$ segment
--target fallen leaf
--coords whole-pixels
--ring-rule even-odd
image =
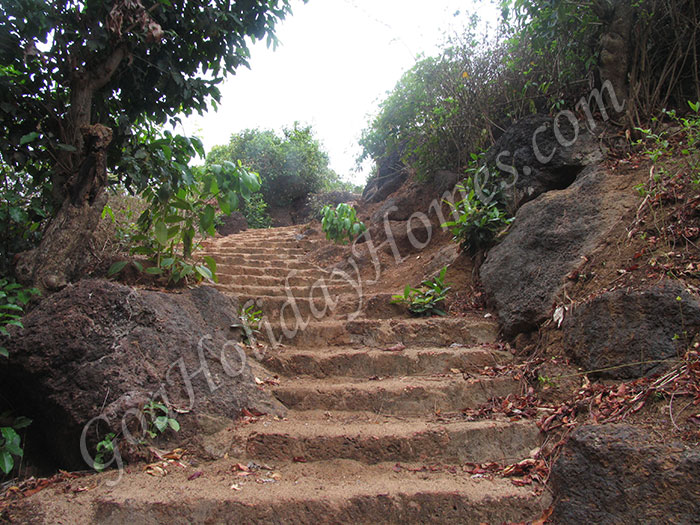
[[[308,461],[302,456],[298,456],[293,458],[293,462],[300,463],[305,463]]]
[[[544,511],[540,518],[532,522],[532,525],[544,525],[546,522],[551,516],[553,512],[553,506],[550,506],[549,508]]]
[[[197,479],[203,475],[203,471],[199,471],[194,473],[187,478],[189,480],[187,481],[192,481],[196,479]]]
[[[404,344],[400,342],[390,347],[382,349],[385,351],[392,352],[398,352],[402,351],[406,348]]]

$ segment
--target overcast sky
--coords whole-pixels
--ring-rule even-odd
[[[278,130],[295,122],[312,125],[330,157],[332,169],[348,180],[363,184],[368,171],[355,172],[355,160],[360,150],[357,142],[370,114],[374,113],[383,95],[395,85],[402,73],[412,66],[418,54],[432,55],[448,35],[464,24],[472,0],[313,0],[305,4],[297,0],[293,4],[294,13],[278,26],[277,36],[282,44],[274,51],[261,42],[252,47],[251,70],[242,68],[222,86],[222,102],[217,113],[211,111],[203,117],[195,116],[185,120],[184,133],[201,136],[208,152],[214,145],[227,143],[231,134],[245,129],[258,127]],[[462,15],[454,16],[459,9]]]

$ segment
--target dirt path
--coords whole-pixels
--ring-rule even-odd
[[[259,300],[267,319],[262,336],[282,343],[252,357],[264,367],[268,387],[289,410],[286,418],[250,415],[234,431],[237,445],[225,459],[201,465],[171,466],[166,476],[155,477],[135,467],[113,488],[102,482],[115,478],[115,472],[76,479],[34,495],[33,521],[51,523],[433,523],[494,523],[532,521],[550,503],[533,494],[531,487],[518,487],[510,481],[466,472],[465,463],[513,463],[528,457],[541,439],[535,423],[500,419],[472,422],[435,416],[478,406],[492,397],[521,392],[519,383],[509,378],[480,376],[484,366],[511,361],[511,355],[491,349],[497,333],[496,323],[481,316],[452,318],[388,319],[368,317],[358,307],[358,291],[347,281],[308,262],[311,241],[298,239],[294,228],[251,231],[212,242],[206,250],[217,259],[221,291],[237,295],[241,301]]]

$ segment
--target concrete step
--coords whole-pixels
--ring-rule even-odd
[[[446,347],[406,348],[398,352],[367,348],[335,347],[308,349],[299,349],[282,347],[269,349],[261,361],[268,370],[288,377],[299,376],[309,376],[319,378],[341,376],[370,378],[374,376],[389,377],[428,374],[451,374],[453,370],[473,373],[483,369],[483,367],[506,363],[512,361],[512,355],[506,352],[495,351],[485,346],[452,348]]]
[[[287,294],[284,281],[277,280],[275,284],[259,285],[261,284],[235,284],[231,283],[226,285],[227,289],[240,297],[254,298],[275,296],[277,294]],[[303,286],[289,286],[288,291],[296,298],[308,298],[313,292],[313,296],[319,298],[323,297],[322,285],[313,286],[314,283],[310,283]],[[325,285],[326,290],[332,295],[354,293],[353,287],[348,284],[339,283]],[[241,279],[239,283],[246,283],[249,281],[259,282],[253,278]]]
[[[348,282],[336,279],[326,279],[320,278],[316,275],[302,275],[286,274],[274,276],[272,275],[260,275],[226,274],[219,271],[217,274],[219,281],[219,285],[226,286],[232,286],[231,291],[235,292],[238,286],[259,286],[274,287],[276,291],[283,291],[287,282],[294,287],[309,287],[326,283],[328,285],[343,284]]]
[[[467,317],[434,317],[430,318],[381,320],[373,319],[358,319],[351,321],[328,320],[318,321],[309,316],[289,321],[268,322],[264,325],[261,336],[274,346],[279,343],[301,347],[355,346],[360,345],[371,347],[390,347],[398,343],[408,346],[443,346],[455,343],[471,346],[495,341],[498,334],[498,325],[491,320],[479,316]]]
[[[245,444],[247,457],[269,461],[288,461],[293,458],[302,458],[306,461],[322,461],[336,459],[349,459],[370,464],[385,462],[416,462],[427,461],[433,463],[497,462],[505,465],[514,463],[528,457],[531,451],[541,445],[541,435],[535,423],[530,421],[511,422],[504,419],[473,422],[434,423],[419,419],[395,418],[360,412],[301,412],[291,411],[285,420],[263,420],[245,427],[245,432],[239,435],[238,441]]]
[[[301,269],[282,266],[257,266],[233,264],[230,265],[223,262],[217,265],[217,275],[221,282],[221,276],[231,275],[244,276],[270,276],[284,279],[288,277],[303,277],[311,279],[315,281],[322,278],[330,279],[331,274],[322,269],[311,266]]]
[[[138,525],[181,525],[194,523],[249,524],[332,524],[483,523],[529,522],[539,518],[552,501],[548,495],[534,496],[530,487],[517,487],[508,479],[473,479],[458,466],[438,465],[431,469],[420,463],[383,463],[372,465],[346,460],[268,465],[249,476],[237,477],[233,467],[240,459],[234,458],[192,468],[173,468],[166,477],[155,478],[136,468],[113,487],[101,481],[114,479],[114,472],[81,478],[80,486],[89,486],[90,490],[76,491],[68,498],[60,492],[66,488],[62,483],[46,489],[20,503],[34,523],[97,523],[108,525],[128,523]],[[58,506],[50,501],[62,495],[64,503]],[[196,472],[200,473],[196,479],[188,480]]]
[[[313,379],[301,378],[290,380],[282,380],[281,384],[272,388],[275,396],[289,409],[302,410],[369,411],[384,415],[414,416],[435,414],[437,411],[452,412],[481,405],[495,397],[504,397],[513,393],[520,393],[521,387],[520,382],[508,377],[477,377],[470,379],[435,376],[409,376],[405,377],[370,381],[353,378]]]

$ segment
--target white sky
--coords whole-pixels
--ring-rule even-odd
[[[472,0],[312,0],[306,4],[293,0],[293,14],[278,26],[279,47],[274,51],[261,42],[251,47],[251,69],[241,68],[221,86],[222,100],[218,112],[211,111],[202,117],[196,115],[184,121],[184,133],[201,137],[208,152],[215,145],[227,143],[231,135],[247,128],[268,128],[278,130],[295,122],[311,124],[329,154],[332,168],[344,178],[362,185],[367,175],[367,167],[360,172],[355,172],[355,160],[360,151],[357,141],[371,114],[375,113],[378,103],[400,78],[401,74],[413,65],[418,54],[434,54],[447,36],[464,24],[469,7],[480,2]],[[493,12],[485,0],[478,9]],[[454,16],[457,10],[462,10],[461,16]]]

